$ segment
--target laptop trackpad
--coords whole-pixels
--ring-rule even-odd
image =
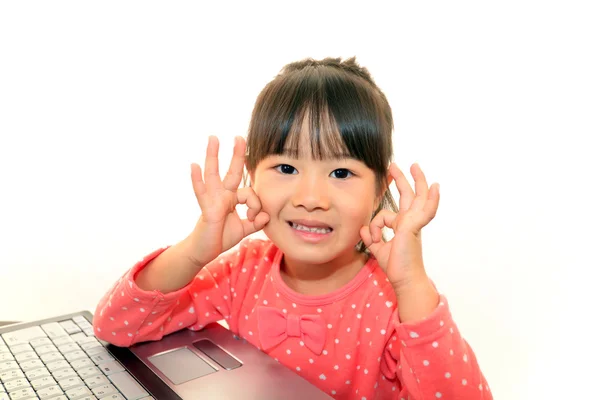
[[[158,355],[148,357],[148,360],[161,372],[176,385],[207,375],[217,371],[192,351],[185,347],[179,349]]]

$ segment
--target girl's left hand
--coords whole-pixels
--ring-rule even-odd
[[[424,174],[417,163],[413,164],[410,169],[415,184],[416,194],[404,175],[395,163],[391,163],[389,171],[400,194],[399,213],[383,209],[373,218],[369,226],[363,226],[360,230],[360,236],[367,247],[377,260],[380,266],[386,273],[391,284],[397,293],[412,285],[427,282],[428,278],[425,271],[422,254],[421,235],[421,229],[425,226],[435,217],[438,207],[440,195],[439,190],[439,184],[435,183],[429,187]],[[394,238],[387,242],[382,241],[382,233],[384,226],[394,230]]]

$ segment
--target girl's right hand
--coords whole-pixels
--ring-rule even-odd
[[[235,137],[234,153],[227,173],[222,181],[220,177],[218,159],[219,142],[215,136],[210,136],[207,147],[204,176],[199,165],[194,163],[191,167],[191,176],[194,191],[202,213],[190,238],[194,242],[193,247],[199,252],[193,257],[199,265],[204,265],[218,257],[222,253],[235,246],[245,237],[262,229],[269,221],[269,215],[263,211],[259,198],[251,187],[239,188],[243,173],[246,145],[245,140],[241,137]],[[247,219],[241,219],[235,207],[239,204],[246,204],[248,208]]]

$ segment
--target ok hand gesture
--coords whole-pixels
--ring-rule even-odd
[[[425,272],[422,254],[421,235],[421,229],[425,226],[435,217],[438,207],[440,195],[439,184],[435,183],[429,187],[424,174],[417,164],[413,164],[410,169],[411,174],[415,182],[415,192],[400,169],[393,162],[388,169],[400,194],[399,212],[395,213],[389,210],[381,210],[372,220],[369,226],[363,226],[360,231],[361,238],[386,273],[391,284],[397,292],[416,282],[422,282],[428,279]],[[382,241],[382,230],[385,226],[394,230],[394,238],[388,242]]]

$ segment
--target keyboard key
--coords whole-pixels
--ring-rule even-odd
[[[85,384],[84,383],[79,377],[76,376],[63,379],[58,381],[58,383],[65,392],[69,389],[79,386],[83,386]]]
[[[44,367],[42,368],[35,369],[29,371],[25,374],[30,381],[37,379],[44,376],[49,376],[50,372]]]
[[[66,321],[62,321],[59,323],[62,328],[70,335],[79,332],[81,332],[81,328],[80,328],[71,320],[64,320]]]
[[[103,397],[99,400],[127,400],[121,395],[116,393],[105,397]]]
[[[19,366],[16,361],[3,361],[5,362],[0,362],[0,373],[10,370],[19,368]]]
[[[120,364],[115,361],[109,361],[105,363],[104,363],[99,366],[102,371],[105,375],[110,375],[117,372],[124,371],[124,369]]]
[[[7,382],[13,379],[15,379],[20,378],[25,376],[21,370],[19,369],[14,369],[3,372],[0,369],[0,381],[5,382]]]
[[[16,355],[17,354],[24,352],[34,351],[33,350],[33,349],[29,344],[25,343],[26,344],[22,344],[14,346],[11,349],[12,353]]]
[[[15,360],[20,364],[26,361],[31,360],[37,360],[39,359],[36,353],[34,352],[24,352],[15,355]]]
[[[71,335],[70,336],[74,341],[78,343],[87,339],[88,337],[83,332],[79,332]]]
[[[105,385],[99,386],[92,389],[93,393],[99,398],[104,397],[110,394],[117,393],[117,392],[116,388],[112,385],[111,384],[107,384]]]
[[[81,350],[76,350],[78,351],[74,351],[64,354],[64,357],[68,360],[66,361],[72,362],[75,360],[83,358],[88,358],[87,354]]]
[[[101,347],[103,347],[101,343],[97,340],[94,337],[93,340],[84,342],[85,343],[81,343],[81,348],[86,351],[92,348]]]
[[[80,386],[80,387],[73,388],[65,391],[66,396],[70,399],[78,399],[83,396],[90,396],[93,394],[92,393],[88,388],[84,386]]]
[[[41,360],[34,359],[36,360],[29,360],[19,364],[21,369],[26,372],[26,371],[35,369],[43,367],[44,365]]]
[[[81,348],[77,344],[73,342],[74,343],[69,343],[59,346],[58,347],[58,351],[59,351],[64,354],[65,353],[67,353],[73,351],[81,350]]]
[[[38,397],[43,400],[44,399],[50,398],[54,396],[61,395],[63,394],[63,390],[57,385],[53,385],[42,389],[37,392]]]
[[[37,391],[38,391],[43,388],[57,384],[56,383],[56,381],[50,376],[43,376],[45,377],[38,378],[30,382],[32,387]]]
[[[0,344],[0,354],[5,353],[10,353],[10,352],[9,348],[5,345],[4,344]]]
[[[115,359],[107,353],[109,352],[104,351],[106,352],[100,353],[90,357],[91,360],[98,365],[108,361],[111,361]]]
[[[0,400],[10,400],[9,395],[5,392],[0,392]]]
[[[58,351],[57,347],[52,344],[51,345],[52,342],[49,343],[51,344],[40,345],[36,347],[34,345],[35,350],[37,353],[40,356],[44,354],[56,351]]]
[[[86,318],[81,315],[79,315],[72,318],[72,319],[75,323],[79,325],[84,322],[88,322]]]
[[[7,361],[11,361],[15,359],[11,353],[0,353],[0,363]]]
[[[69,367],[65,368],[59,369],[51,373],[56,380],[61,380],[69,377],[73,377],[77,376],[77,374],[72,368]]]
[[[91,337],[87,336],[85,337],[81,337],[83,338],[79,339],[78,344],[83,347],[83,344],[88,343],[94,343],[99,341],[94,337]]]
[[[42,338],[34,339],[30,341],[30,345],[37,350],[38,347],[48,345],[52,345],[52,341],[49,338],[46,337]]]
[[[64,360],[64,359],[63,355],[59,352],[58,351],[54,351],[54,352],[47,353],[41,356],[41,360],[46,364],[49,364],[60,360]]]
[[[13,400],[23,400],[28,399],[31,397],[35,398],[36,393],[34,391],[30,386],[29,388],[18,390],[13,392],[9,392],[10,399]]]
[[[52,339],[64,336],[68,336],[67,332],[64,330],[60,324],[56,322],[51,322],[53,323],[49,323],[41,325],[41,327],[50,339]]]
[[[11,392],[30,387],[29,381],[25,378],[21,378],[13,380],[4,383],[7,392]]]
[[[71,337],[69,336],[62,336],[54,339],[51,341],[53,342],[55,346],[59,346],[70,343],[75,343]]]
[[[83,330],[93,328],[92,324],[86,320],[84,322],[78,323],[77,322],[77,326]]]
[[[94,329],[93,328],[92,324],[87,321],[85,322],[77,325],[83,330],[90,329]]]
[[[110,383],[107,378],[101,375],[97,375],[90,378],[85,379],[85,383],[88,387],[93,388],[99,386],[110,384]]]
[[[70,364],[65,360],[58,360],[60,361],[55,361],[46,365],[46,369],[47,367],[50,372],[53,372],[57,370],[70,367]]]
[[[2,334],[2,337],[8,346],[8,347],[12,347],[16,345],[28,343],[33,339],[46,337],[46,335],[42,329],[38,326],[34,326],[14,331],[12,331]]]
[[[127,372],[123,371],[108,376],[109,380],[113,383],[124,396],[127,400],[138,399],[145,396],[149,395],[137,381]]]
[[[95,367],[89,367],[83,368],[77,371],[77,372],[81,378],[85,380],[86,379],[90,377],[98,375],[102,375],[102,373],[98,368],[94,366]]]
[[[91,366],[95,366],[94,362],[88,358],[84,358],[86,359],[79,359],[72,362],[71,365],[74,369],[78,371],[78,370]]]
[[[85,350],[86,354],[91,357],[91,356],[102,353],[106,353],[106,349],[102,346],[100,345],[99,347],[95,347]]]

